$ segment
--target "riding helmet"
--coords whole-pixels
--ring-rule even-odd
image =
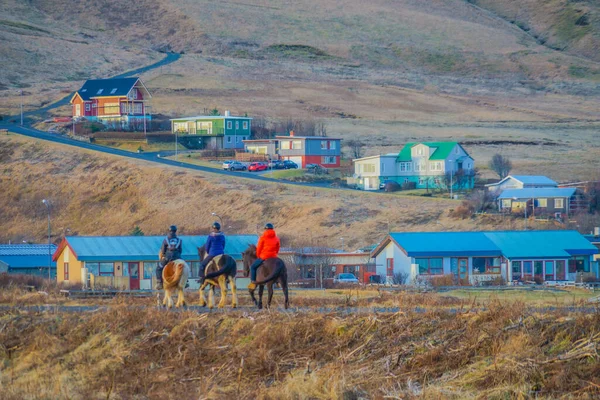
[[[266,223],[264,229],[274,229],[274,227],[272,223]]]
[[[212,228],[214,228],[218,230],[222,229],[221,228],[221,226],[219,222],[215,222],[212,224]]]
[[[170,226],[170,231],[176,232],[177,230],[177,226],[173,225]]]

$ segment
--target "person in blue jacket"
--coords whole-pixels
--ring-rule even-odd
[[[221,227],[217,221],[212,224],[212,232],[208,236],[205,246],[205,248],[207,255],[201,262],[199,274],[201,279],[204,279],[205,270],[208,265],[213,258],[219,255],[224,255],[225,239],[225,235],[220,231]]]

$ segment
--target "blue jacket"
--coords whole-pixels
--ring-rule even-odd
[[[205,248],[208,255],[215,256],[224,254],[225,240],[225,236],[220,232],[217,233],[213,232],[209,234],[206,243]]]

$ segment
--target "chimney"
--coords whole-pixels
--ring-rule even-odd
[[[227,110],[224,112],[224,116],[226,117],[230,117],[230,112],[231,111]]]
[[[292,129],[289,134],[290,137],[294,137],[294,132]]]
[[[595,227],[594,230],[594,236],[596,237],[600,237],[600,227]]]

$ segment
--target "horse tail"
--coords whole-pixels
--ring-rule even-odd
[[[205,275],[205,279],[211,279],[219,276],[225,274],[229,274],[233,268],[234,272],[235,271],[236,265],[235,260],[232,258],[228,256],[224,256],[225,262],[223,267],[217,271],[210,273]]]
[[[180,262],[176,261],[172,261],[167,264],[163,270],[163,277],[164,285],[166,289],[172,289],[177,287],[180,281],[184,268],[184,263]]]
[[[258,281],[257,280],[256,285],[263,285],[268,283],[276,279],[281,275],[282,271],[286,272],[285,271],[285,265],[282,261],[278,259],[276,265],[276,266],[272,273],[266,278],[262,281]]]

